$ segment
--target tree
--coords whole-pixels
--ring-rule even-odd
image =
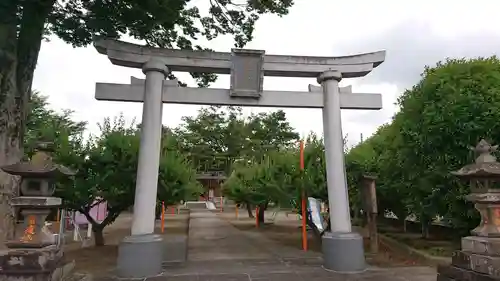
[[[286,119],[285,113],[281,110],[275,112],[254,114],[246,118],[243,117],[242,109],[238,107],[231,107],[212,106],[200,109],[196,117],[183,117],[183,124],[174,131],[179,139],[181,150],[190,154],[194,162],[200,170],[209,169],[217,166],[223,171],[229,174],[231,170],[232,161],[244,159],[251,159],[259,161],[270,151],[288,149],[291,145],[295,145],[299,137]],[[222,160],[219,165],[216,160]]]
[[[198,8],[189,6],[189,0],[140,1],[136,0],[114,1],[86,1],[70,0],[66,1],[46,0],[2,0],[0,7],[0,166],[18,162],[22,155],[23,137],[34,72],[37,62],[42,39],[51,35],[55,35],[76,47],[85,46],[91,43],[94,37],[119,38],[124,35],[143,41],[152,46],[193,50],[206,49],[196,43],[200,37],[210,40],[225,34],[233,35],[236,47],[242,47],[252,39],[255,23],[261,14],[270,13],[280,16],[285,15],[293,4],[293,0],[246,1],[238,2],[223,0],[210,0],[208,15],[202,16]],[[0,180],[3,189],[7,193],[17,189],[17,181],[2,172]],[[200,85],[206,85],[215,80],[215,75],[192,73]],[[5,222],[1,227],[7,229],[11,227]],[[0,202],[4,209],[7,202]]]
[[[243,163],[261,163],[268,154],[274,151],[283,151],[289,149],[292,145],[297,143],[299,137],[286,119],[285,113],[281,110],[275,112],[254,114],[246,118],[243,117],[241,107],[228,107],[224,109],[220,106],[213,106],[201,109],[196,117],[183,117],[184,124],[175,130],[181,144],[181,150],[189,154],[190,158],[201,171],[214,170],[224,171],[229,176],[234,169],[233,164],[239,161]],[[249,216],[253,217],[252,211],[253,207],[251,202],[241,197],[245,192],[240,191],[235,200],[246,205]],[[263,204],[262,210],[266,209]]]
[[[473,211],[471,204],[465,201],[464,195],[470,192],[467,187],[449,173],[475,160],[468,148],[484,138],[496,143],[500,142],[499,124],[500,110],[500,62],[496,57],[471,59],[448,59],[424,70],[421,81],[412,88],[404,92],[398,101],[401,111],[394,116],[392,123],[380,129],[373,137],[349,152],[351,159],[357,154],[358,159],[362,158],[366,165],[362,168],[379,172],[379,203],[385,209],[396,213],[398,217],[403,218],[408,214],[413,214],[421,221],[423,238],[429,236],[428,226],[437,215],[447,218],[451,226],[458,230],[456,234],[461,235],[477,224],[477,212]],[[376,160],[366,161],[372,158]]]
[[[56,148],[68,140],[67,139],[71,140],[80,136],[86,130],[86,122],[76,122],[72,120],[73,111],[69,110],[62,110],[61,112],[57,112],[49,108],[47,97],[42,95],[37,92],[33,92],[29,104],[24,141],[24,148],[25,156],[30,157],[37,141],[46,140],[53,142]]]
[[[293,159],[296,156],[288,151],[274,151],[269,153],[267,157],[263,158],[260,162],[251,161],[241,162],[236,166],[233,172],[223,186],[224,194],[238,203],[243,203],[250,205],[258,206],[259,210],[258,215],[259,222],[264,223],[265,215],[265,211],[270,203],[279,204],[282,202],[287,202],[295,197],[294,194],[295,188],[293,187],[294,179],[298,174],[298,162]]]
[[[110,224],[125,210],[134,205],[137,163],[138,165],[139,133],[135,126],[127,126],[122,116],[111,121],[108,117],[100,125],[100,135],[92,137],[87,143],[79,142],[75,145],[62,148],[59,157],[61,162],[78,171],[76,176],[58,189],[58,193],[63,199],[64,207],[73,210],[81,212],[93,226],[96,247],[104,245],[103,229]],[[158,189],[158,201],[165,201],[170,204],[187,198],[190,194],[198,192],[198,185],[195,179],[195,173],[190,164],[182,155],[176,152],[176,148],[168,145],[176,142],[169,142],[167,137],[162,144],[162,151],[159,170]],[[102,202],[106,202],[108,206],[108,213],[105,219],[100,223],[90,215],[91,208]]]
[[[195,200],[202,191],[201,185],[199,183],[196,178],[196,170],[185,154],[184,154],[178,150],[177,141],[174,135],[168,135],[164,141],[164,143],[160,160],[159,177],[158,193],[157,195],[158,203],[163,202],[167,205],[171,205],[188,200]]]
[[[280,110],[274,112],[253,114],[247,120],[246,125],[248,134],[248,144],[249,146],[246,152],[248,158],[252,158],[260,160],[272,151],[280,151],[289,149],[297,146],[299,138],[299,134],[294,131],[294,129],[287,120],[285,112]]]
[[[462,209],[462,214],[466,214],[466,205],[463,196],[466,191],[455,177],[451,176],[449,172],[473,161],[473,156],[469,151],[468,147],[477,143],[482,137],[496,142],[500,141],[498,119],[500,115],[500,62],[496,57],[465,60],[461,59],[439,62],[434,68],[427,67],[420,82],[401,96],[398,102],[401,107],[401,136],[405,146],[403,152],[409,164],[414,166],[413,173],[414,185],[410,192],[411,196],[421,204],[414,203],[415,214],[419,216],[424,228],[429,220],[437,214],[446,216],[453,209]]]
[[[183,124],[174,131],[180,141],[180,150],[189,154],[192,161],[200,172],[214,169],[226,172],[228,174],[231,169],[231,162],[245,154],[245,150],[248,146],[248,132],[244,122],[241,108],[237,107],[228,107],[224,109],[220,106],[212,106],[200,109],[197,116],[193,117],[187,116],[182,118]]]
[[[350,189],[351,206],[355,212],[361,208],[361,202],[360,193],[362,178],[365,174],[377,175],[377,198],[378,208],[382,214],[393,213],[401,220],[403,226],[405,226],[406,217],[411,213],[409,205],[411,204],[408,191],[410,187],[405,180],[406,175],[401,167],[405,166],[405,162],[400,153],[402,146],[399,134],[399,124],[397,118],[392,124],[381,126],[374,135],[350,150],[346,157],[346,166],[348,182]]]

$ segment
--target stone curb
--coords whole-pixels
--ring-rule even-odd
[[[378,235],[379,239],[379,243],[397,252],[404,252],[409,255],[415,257],[419,260],[427,264],[434,266],[443,265],[447,265],[451,263],[451,257],[443,257],[433,256],[420,250],[416,249],[393,238],[387,236],[383,234],[379,233]]]

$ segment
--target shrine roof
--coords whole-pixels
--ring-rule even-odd
[[[9,174],[19,176],[26,178],[52,178],[58,176],[58,175],[71,176],[76,173],[64,166],[51,163],[46,164],[48,165],[40,166],[34,165],[29,162],[21,162],[18,163],[2,167],[0,169]]]
[[[470,147],[471,150],[475,152],[476,155],[478,155],[474,163],[467,165],[463,167],[457,171],[450,173],[459,177],[468,178],[475,178],[473,177],[482,178],[488,178],[486,177],[495,178],[500,178],[500,163],[496,162],[496,157],[492,154],[497,150],[498,146],[493,146],[486,141],[487,140],[482,139],[475,147]]]
[[[71,176],[75,174],[75,172],[65,166],[54,163],[50,154],[48,153],[52,151],[51,143],[43,142],[39,142],[37,145],[36,151],[29,161],[25,161],[1,167],[0,169],[9,174],[23,177],[28,178],[51,178],[55,177],[59,175],[67,176]]]
[[[500,178],[500,163],[496,162],[490,163],[475,163],[467,165],[458,170],[459,171],[452,172],[452,174],[461,177],[471,178],[476,177],[487,177],[496,178],[494,177]]]

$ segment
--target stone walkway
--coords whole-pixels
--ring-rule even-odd
[[[348,275],[329,272],[321,268],[321,255],[310,252],[305,253],[296,249],[282,246],[257,233],[250,234],[237,229],[228,222],[217,217],[215,213],[209,211],[193,210],[191,214],[188,243],[188,256],[187,261],[183,266],[167,267],[163,276],[148,278],[157,281],[247,281],[251,280],[266,281],[303,281],[336,280],[413,281],[427,281],[436,280],[436,273],[433,268],[423,267],[411,267],[384,269],[372,268],[361,274],[354,274]]]

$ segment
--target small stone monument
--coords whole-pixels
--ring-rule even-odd
[[[37,150],[29,162],[22,162],[0,168],[6,173],[21,177],[20,196],[12,199],[11,205],[24,217],[24,223],[16,225],[14,237],[9,237],[6,245],[8,249],[0,251],[0,280],[14,280],[18,281],[27,280],[32,281],[59,280],[65,275],[63,268],[68,269],[63,259],[63,253],[56,240],[54,235],[42,230],[47,216],[52,209],[61,205],[61,198],[51,197],[55,190],[55,180],[60,176],[71,176],[75,173],[60,165],[54,164],[50,155],[51,149],[51,143],[42,142],[37,145]]]
[[[469,181],[471,190],[470,194],[466,196],[466,199],[474,203],[481,216],[481,221],[478,227],[471,231],[472,236],[462,238],[461,245],[461,250],[454,253],[452,257],[452,264],[438,267],[438,281],[467,280],[500,280],[500,168],[500,163],[496,161],[496,157],[491,154],[496,151],[498,146],[492,146],[483,139],[472,150],[476,152],[477,157],[475,163],[467,165],[452,174],[456,176]]]

